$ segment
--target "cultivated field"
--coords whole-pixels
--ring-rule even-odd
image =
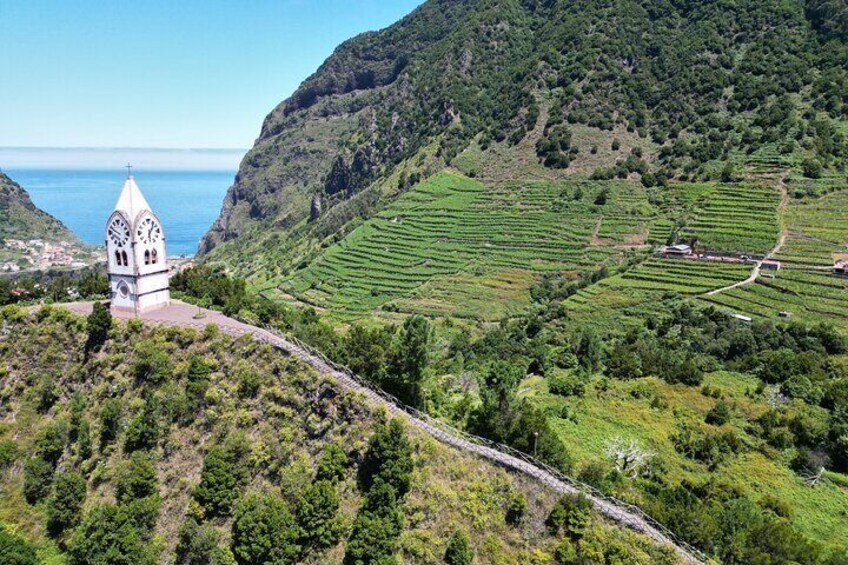
[[[609,182],[575,181],[529,181],[509,183],[496,189],[458,174],[443,172],[422,183],[320,255],[311,265],[279,283],[280,290],[308,303],[327,308],[344,317],[358,317],[381,307],[385,310],[493,319],[520,313],[529,303],[529,286],[541,274],[554,271],[570,278],[634,247],[639,247],[647,241],[650,227],[662,217],[659,208],[649,203],[648,193],[641,185],[627,181]]]
[[[786,209],[785,216],[789,232],[786,242],[776,258],[782,262],[782,270],[775,272],[763,272],[756,283],[704,298],[710,302],[753,316],[775,317],[787,311],[793,318],[809,322],[825,321],[848,328],[848,279],[835,277],[831,272],[833,253],[848,252],[848,222],[845,217],[848,206],[848,190],[828,194],[820,198],[794,199]]]

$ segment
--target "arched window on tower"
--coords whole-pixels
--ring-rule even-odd
[[[149,250],[145,250],[144,255],[144,264],[148,266],[151,262],[151,255]]]
[[[128,257],[126,251],[121,251],[122,261],[123,266],[128,266]]]
[[[121,266],[123,265],[120,251],[116,250],[115,251],[115,261],[117,266]]]
[[[157,264],[158,262],[158,251],[155,249],[153,249],[151,255],[151,263],[153,264]]]

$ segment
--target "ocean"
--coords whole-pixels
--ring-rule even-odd
[[[168,256],[194,255],[200,239],[218,215],[227,189],[232,184],[236,171],[235,166],[231,171],[221,170],[204,171],[200,170],[181,171],[134,169],[133,174],[140,188],[151,206],[162,222],[165,231]],[[35,205],[59,219],[84,242],[97,245],[104,245],[104,227],[118,197],[126,175],[119,167],[113,170],[70,170],[3,167],[4,172],[28,191]]]

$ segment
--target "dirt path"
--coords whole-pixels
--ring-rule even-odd
[[[750,284],[756,281],[760,274],[763,262],[771,259],[779,253],[783,247],[789,234],[788,228],[784,214],[789,199],[788,194],[788,190],[784,180],[785,176],[781,175],[778,185],[781,195],[781,199],[777,209],[777,216],[780,230],[780,234],[777,242],[774,248],[765,255],[764,259],[756,262],[749,277],[737,283],[707,292],[704,296],[711,296]]]
[[[683,562],[695,564],[707,563],[707,559],[696,550],[676,540],[671,533],[642,512],[639,508],[605,496],[521,452],[467,434],[403,404],[384,392],[373,387],[343,367],[337,365],[299,340],[229,318],[218,312],[203,309],[174,300],[169,306],[141,315],[142,322],[154,325],[175,325],[202,328],[211,323],[216,324],[224,333],[235,336],[250,335],[300,359],[322,374],[332,376],[342,387],[362,393],[372,401],[385,407],[389,413],[404,417],[409,424],[441,442],[531,477],[559,493],[571,493],[584,492],[599,513],[612,520],[647,536],[656,542],[674,547]],[[92,311],[92,302],[80,302],[63,305],[77,314],[86,315]],[[115,317],[126,319],[135,317],[131,312],[120,312]]]

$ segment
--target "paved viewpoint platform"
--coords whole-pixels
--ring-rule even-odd
[[[139,314],[126,310],[112,310],[113,317],[120,319],[138,319],[147,322],[185,326],[203,327],[210,323],[218,325],[223,331],[227,329],[242,332],[255,332],[260,329],[226,316],[219,312],[202,308],[177,300],[171,300],[169,305]],[[70,303],[59,304],[55,306],[66,308],[77,314],[86,315],[90,314],[93,308],[93,302],[74,302]]]

